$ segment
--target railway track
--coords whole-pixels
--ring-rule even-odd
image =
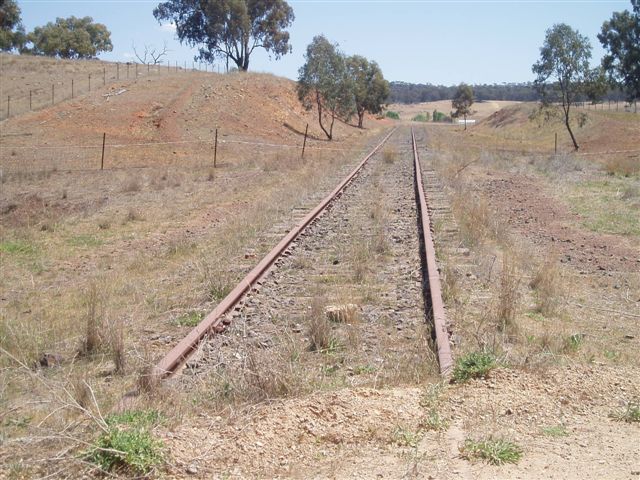
[[[390,132],[336,188],[276,245],[213,311],[163,358],[155,368],[155,376],[166,377],[182,371],[177,382],[198,381],[227,396],[268,396],[315,388],[321,385],[381,385],[418,381],[438,374],[447,375],[452,363],[431,229],[415,135],[402,127]]]

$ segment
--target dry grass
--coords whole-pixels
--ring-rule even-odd
[[[398,156],[396,150],[391,147],[386,147],[383,151],[383,161],[387,164],[392,164],[396,162]]]
[[[554,256],[549,255],[532,278],[529,285],[535,292],[536,302],[536,310],[546,317],[550,317],[557,314],[563,302],[563,293],[564,283],[558,261]]]
[[[107,303],[108,299],[105,293],[104,284],[93,279],[84,290],[84,305],[86,309],[85,318],[85,334],[82,341],[81,350],[82,353],[88,355],[94,354],[103,348],[106,340],[106,333],[105,326],[107,323]]]
[[[520,286],[520,274],[517,263],[512,254],[508,253],[503,258],[496,307],[496,319],[499,330],[512,335],[517,333],[518,329],[516,322],[516,318],[520,296],[519,288]]]
[[[640,174],[640,158],[633,156],[622,157],[618,156],[612,156],[605,161],[604,168],[607,173],[611,175],[620,175],[628,177],[634,175]]]
[[[327,351],[335,338],[332,331],[332,327],[331,323],[328,319],[325,311],[326,307],[326,300],[321,298],[314,298],[311,307],[308,320],[308,328],[307,335],[310,350],[318,352]]]

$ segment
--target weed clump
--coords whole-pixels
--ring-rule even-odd
[[[617,421],[620,421],[628,423],[640,423],[640,399],[636,399],[629,402],[623,410],[611,413],[610,417]]]
[[[479,352],[472,352],[457,359],[452,375],[455,382],[460,383],[466,382],[468,380],[474,378],[486,377],[490,371],[494,369],[497,365],[495,357],[491,353]]]
[[[92,449],[86,454],[86,458],[106,471],[118,470],[130,472],[136,474],[147,474],[162,462],[162,442],[154,437],[150,429],[162,419],[158,412],[150,410],[151,411],[132,411],[110,416],[105,419],[106,425],[105,431],[95,442]]]
[[[501,465],[507,463],[517,463],[521,458],[523,453],[522,448],[513,442],[503,439],[495,439],[490,437],[488,439],[476,441],[468,438],[461,449],[462,456],[467,459],[471,459],[475,458],[484,460],[493,465]]]

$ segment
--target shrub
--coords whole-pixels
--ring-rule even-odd
[[[453,378],[456,382],[461,383],[473,378],[486,377],[490,371],[496,367],[496,362],[495,358],[492,354],[483,352],[472,352],[457,359],[453,373]]]
[[[429,113],[424,113],[426,114],[419,114],[413,117],[412,120],[412,121],[419,122],[427,122],[430,120],[430,116]]]
[[[106,471],[110,471],[114,469],[120,469],[137,474],[146,474],[162,462],[162,442],[154,438],[150,428],[161,420],[160,414],[152,409],[144,411],[130,411],[112,415],[106,418],[106,430],[96,441],[92,449],[87,453],[86,458],[99,466]]]
[[[400,119],[400,117],[398,113],[394,111],[387,111],[385,115],[386,117],[391,119],[398,120]]]

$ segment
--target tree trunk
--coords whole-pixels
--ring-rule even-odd
[[[318,110],[318,116],[319,124],[322,130],[325,134],[330,141],[331,139],[331,133],[327,132],[322,122],[322,105],[319,93],[317,91],[316,94],[316,98]]]
[[[335,110],[332,110],[331,114],[332,116],[329,133],[329,139],[331,142],[332,138],[332,133],[335,120],[336,117]]]
[[[358,115],[358,126],[361,130],[363,127],[363,122],[365,111],[364,109],[358,109],[357,113]]]
[[[580,148],[577,142],[570,126],[570,117],[569,113],[570,107],[568,104],[566,107],[564,105],[563,107],[565,115],[565,125],[569,133],[576,151]]]

